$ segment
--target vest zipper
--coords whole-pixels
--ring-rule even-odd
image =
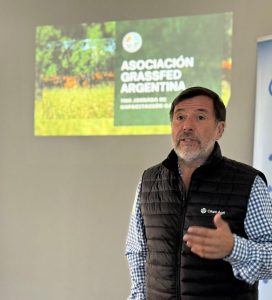
[[[181,298],[181,289],[180,291],[181,285],[180,281],[181,265],[181,253],[183,241],[183,231],[185,219],[186,210],[187,206],[187,195],[182,179],[181,180],[181,186],[182,204],[182,208],[180,221],[179,225],[180,231],[180,237],[178,253],[177,275],[177,300],[180,300]]]

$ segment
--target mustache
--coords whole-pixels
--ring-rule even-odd
[[[186,139],[189,139],[199,142],[199,141],[198,137],[193,134],[194,133],[188,132],[183,132],[182,134],[178,135],[176,139],[176,143],[178,144],[182,141]]]

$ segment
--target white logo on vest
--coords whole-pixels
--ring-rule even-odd
[[[221,215],[225,215],[226,213],[225,211],[210,209],[205,208],[201,208],[200,211],[202,214],[207,214],[205,213],[210,214],[215,214],[219,213]]]

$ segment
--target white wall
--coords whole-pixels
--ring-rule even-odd
[[[125,299],[129,291],[129,278],[124,252],[126,233],[136,185],[143,169],[162,160],[170,149],[169,136],[99,137],[56,137],[38,138],[33,136],[35,26],[46,24],[67,24],[74,23],[176,16],[234,11],[232,94],[227,117],[228,125],[221,144],[225,155],[247,163],[252,163],[254,118],[256,56],[256,39],[260,36],[272,34],[272,0],[169,0],[131,1],[117,0],[113,1],[57,0],[2,0],[0,4],[0,135],[1,139],[0,156],[0,299],[11,300],[103,300],[107,299],[116,300]]]

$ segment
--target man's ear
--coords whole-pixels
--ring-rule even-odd
[[[222,137],[225,127],[225,122],[223,121],[219,121],[217,125],[217,131],[218,129],[216,140],[218,140]]]

